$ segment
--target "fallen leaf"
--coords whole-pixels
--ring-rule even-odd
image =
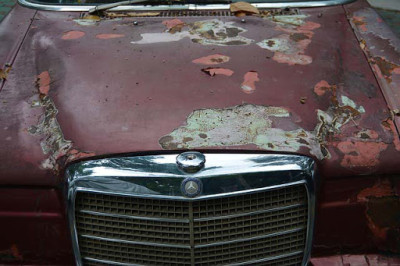
[[[259,10],[254,6],[249,3],[245,2],[235,2],[237,3],[232,3],[230,6],[230,11],[236,15],[234,16],[243,16],[247,15],[260,14]]]
[[[81,19],[87,20],[91,20],[100,21],[101,19],[99,16],[95,15],[87,15],[85,16]]]
[[[7,67],[3,70],[4,69],[0,69],[0,80],[6,80],[9,72],[10,72],[11,68],[12,67]]]
[[[232,76],[232,75],[234,72],[232,70],[223,68],[215,67],[216,68],[210,67],[202,69],[203,72],[211,76],[219,75]]]
[[[173,19],[169,20],[166,20],[162,22],[167,28],[169,33],[173,34],[177,32],[180,32],[185,25],[186,24],[182,21],[178,19]]]

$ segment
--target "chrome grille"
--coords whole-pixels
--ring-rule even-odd
[[[255,193],[194,201],[143,198],[137,197],[88,192],[77,192],[75,202],[75,221],[80,251],[84,263],[113,263],[157,265],[209,265],[262,263],[258,265],[296,265],[302,262],[306,243],[308,218],[308,198],[305,184],[299,184]]]

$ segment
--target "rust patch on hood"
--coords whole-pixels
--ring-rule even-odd
[[[393,73],[396,74],[400,74],[400,66],[388,61],[385,59],[381,57],[374,57],[373,59],[373,63],[379,68],[378,74],[379,72],[381,76],[381,78],[387,79],[385,80],[389,83],[393,82],[391,77]]]
[[[307,65],[312,63],[312,57],[305,54],[305,51],[310,43],[314,34],[312,31],[320,27],[320,24],[312,22],[305,22],[304,20],[307,16],[299,15],[297,16],[276,16],[272,18],[278,25],[276,29],[285,33],[278,36],[278,37],[261,41],[257,45],[264,49],[274,52],[274,55],[272,59],[280,63],[285,63],[291,65]]]
[[[234,22],[224,22],[217,19],[207,20],[186,24],[189,28],[187,30],[183,30],[179,32],[175,32],[171,35],[168,28],[166,32],[158,33],[147,33],[141,34],[142,40],[131,43],[136,44],[145,44],[180,41],[185,38],[190,38],[192,42],[204,45],[215,45],[219,46],[236,45],[248,45],[254,41],[239,35],[247,30],[234,25]]]
[[[56,117],[58,113],[58,110],[48,94],[50,87],[51,79],[48,71],[45,71],[37,76],[36,83],[38,91],[38,101],[32,101],[32,108],[42,108],[44,112],[40,117],[38,122],[39,123],[28,128],[28,132],[32,135],[41,137],[40,143],[43,153],[49,157],[40,164],[43,169],[50,169],[56,172],[58,172],[60,168],[58,164],[61,158],[65,158],[64,163],[68,162],[74,159],[76,159],[95,155],[92,153],[85,153],[73,148],[73,142],[65,139],[61,128]]]
[[[199,58],[192,61],[192,62],[196,64],[211,65],[215,65],[225,63],[229,61],[230,59],[230,57],[223,55],[217,54],[213,54],[215,55],[211,55]]]
[[[365,203],[367,208],[365,213],[369,228],[374,237],[374,239],[380,249],[397,253],[400,252],[400,198],[392,183],[389,179],[380,179],[374,186],[363,190],[357,195],[357,201]]]

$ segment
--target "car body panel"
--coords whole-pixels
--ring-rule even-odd
[[[0,183],[5,190],[0,222],[1,228],[9,228],[6,239],[0,242],[0,261],[10,263],[33,263],[70,264],[73,260],[65,214],[65,194],[63,173],[66,165],[81,160],[126,154],[136,155],[170,153],[187,150],[214,152],[290,153],[314,157],[318,166],[321,185],[319,194],[313,256],[330,255],[334,252],[351,253],[399,252],[399,226],[393,212],[379,213],[384,201],[395,210],[399,200],[398,157],[400,146],[394,113],[395,106],[388,95],[395,90],[399,77],[395,67],[385,78],[367,58],[379,56],[398,64],[398,56],[385,39],[362,31],[364,20],[354,19],[356,12],[371,12],[365,1],[360,1],[346,6],[300,9],[304,16],[274,17],[193,16],[181,17],[131,17],[82,20],[81,13],[38,11],[17,6],[3,21],[0,34],[6,45],[0,47],[0,66],[11,63],[11,67],[0,93]],[[20,208],[12,209],[8,195],[13,195]],[[370,47],[379,45],[390,48],[377,51]],[[222,28],[218,36],[209,33],[211,24],[215,33]],[[40,235],[47,236],[41,243],[38,239]],[[368,21],[367,29],[377,22]],[[23,228],[24,220],[30,225]]]

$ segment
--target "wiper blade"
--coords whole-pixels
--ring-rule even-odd
[[[95,13],[100,11],[104,11],[112,8],[124,5],[134,4],[138,3],[149,2],[149,0],[130,0],[126,1],[122,1],[108,4],[104,4],[98,5],[87,12],[90,14]]]

